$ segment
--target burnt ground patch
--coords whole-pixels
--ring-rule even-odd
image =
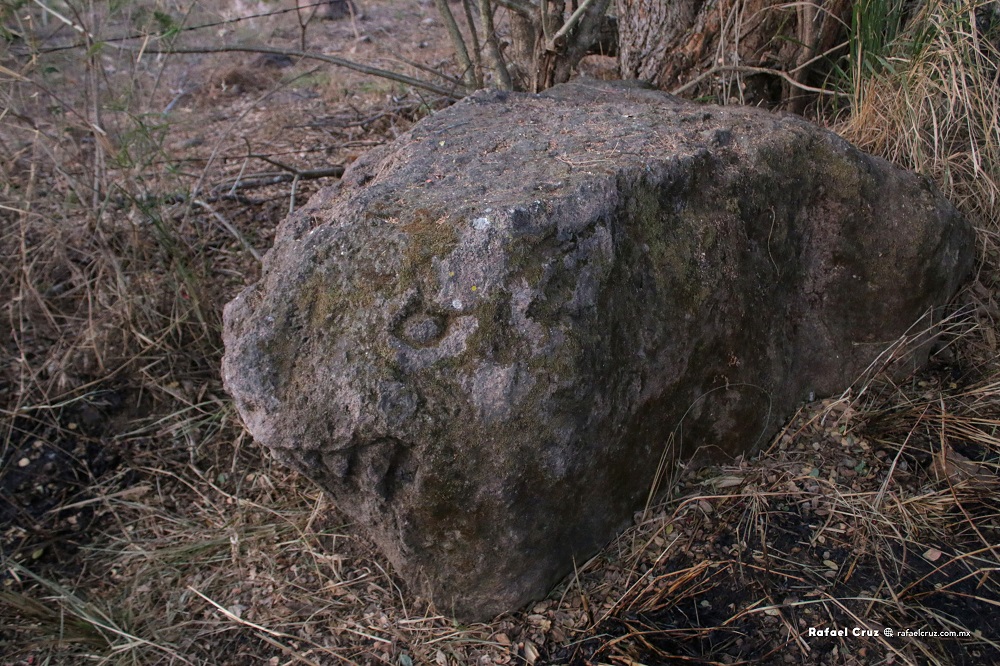
[[[5,558],[32,563],[36,566],[69,569],[80,546],[93,537],[97,530],[94,488],[121,469],[122,460],[111,440],[114,433],[111,425],[125,410],[124,393],[114,390],[96,390],[63,406],[29,411],[8,421],[0,470],[0,551]],[[116,485],[121,489],[128,488],[134,475],[124,474]]]

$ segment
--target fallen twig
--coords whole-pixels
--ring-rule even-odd
[[[200,199],[196,199],[192,202],[206,210],[228,231],[233,235],[258,262],[262,262],[262,257],[237,228],[230,223],[229,220],[222,215],[206,202]]]
[[[338,57],[319,53],[260,46],[243,46],[231,45],[215,47],[209,46],[175,47],[158,49],[146,48],[143,53],[161,55],[241,52],[269,54],[308,59],[318,60],[370,75],[391,80],[418,88],[424,89],[454,99],[460,99],[465,96],[459,91],[442,87],[433,83],[388,70],[373,67]]]
[[[341,165],[331,167],[303,170],[289,170],[285,172],[270,172],[255,174],[230,181],[225,181],[213,187],[211,191],[218,192],[225,190],[231,193],[236,190],[257,188],[297,180],[307,180],[331,177],[342,177],[345,168]],[[283,165],[275,165],[284,168],[288,168]]]

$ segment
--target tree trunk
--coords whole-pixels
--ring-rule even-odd
[[[574,69],[579,63],[582,58],[593,51],[595,45],[599,43],[606,30],[606,16],[611,0],[595,0],[585,8],[582,17],[571,31],[561,38],[555,38],[551,44],[557,50],[558,56],[553,65],[547,85],[553,85],[568,81]]]
[[[511,70],[518,89],[536,92],[569,80],[573,70],[584,56],[594,53],[613,54],[616,40],[615,21],[606,14],[612,0],[594,0],[574,2],[569,9],[565,0],[550,0],[531,6],[532,11],[523,13],[511,11]]]
[[[782,102],[794,110],[801,110],[808,97],[804,92],[821,54],[833,48],[842,32],[843,19],[848,18],[849,0],[818,0],[812,3],[789,3],[782,0],[616,0],[619,41],[619,69],[623,78],[638,78],[662,89],[673,90],[711,71],[719,73],[719,77],[704,77],[698,91],[745,103]],[[775,70],[771,76],[749,68]]]
[[[671,63],[677,59],[676,47],[691,41],[688,35],[706,4],[705,0],[617,0],[617,14],[619,21],[619,68],[623,78],[634,78],[661,85],[662,73],[677,68]]]

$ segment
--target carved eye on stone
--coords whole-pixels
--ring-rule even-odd
[[[408,344],[415,347],[424,347],[431,346],[443,337],[446,327],[446,321],[443,317],[420,312],[409,316],[402,323],[399,329],[399,337]]]

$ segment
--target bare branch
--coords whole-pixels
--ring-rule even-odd
[[[495,0],[496,4],[530,19],[533,18],[538,9],[537,7],[529,3],[518,0]]]
[[[594,0],[584,0],[566,22],[552,37],[547,46],[551,50],[556,50],[559,46],[559,41],[567,35],[576,25],[584,15],[587,10]]]
[[[397,61],[433,75],[445,80],[459,87],[464,86],[464,82],[457,78],[444,73],[436,69],[413,60],[398,53],[387,59]]]
[[[259,253],[239,230],[224,216],[220,213],[207,202],[201,199],[194,199],[193,203],[201,207],[210,213],[229,233],[235,237],[254,258],[260,263],[263,259]]]
[[[542,32],[546,45],[550,40],[550,30],[549,26],[550,12],[548,0],[540,0],[540,16]]]
[[[481,83],[480,77],[482,70],[481,46],[477,34],[477,30],[472,11],[472,0],[462,0],[463,8],[471,39],[474,54],[477,77],[477,82]]]
[[[435,0],[435,4],[448,32],[460,64],[463,69],[463,79],[470,90],[480,87],[476,75],[475,69],[469,55],[464,39],[452,13],[447,0]]]
[[[512,90],[513,86],[509,71],[503,60],[498,43],[493,22],[493,8],[489,0],[479,0],[480,16],[484,33],[484,38],[494,74],[494,85],[503,90]]]
[[[324,54],[259,46],[222,46],[218,47],[204,46],[174,47],[161,49],[151,48],[146,48],[144,53],[151,54],[191,54],[237,52],[262,53],[288,56],[322,61],[366,74],[395,81],[454,99],[461,99],[464,95],[457,92],[453,89],[447,89],[427,81],[413,78],[403,74],[366,65],[341,58]]]
[[[545,72],[544,83],[546,87],[568,81],[574,68],[584,56],[590,53],[605,32],[605,26],[607,22],[607,10],[611,0],[586,0],[577,9],[568,23],[561,28],[553,38],[551,43],[546,44],[546,52],[550,57],[551,66]]]
[[[767,74],[781,77],[792,86],[805,91],[831,96],[849,97],[849,94],[817,88],[800,83],[785,71],[761,67],[729,65],[719,65],[704,72],[685,84],[671,91],[671,94],[679,95],[689,90],[707,78],[716,74],[724,72],[735,72],[753,74]]]
[[[219,183],[212,188],[212,192],[220,192],[225,191],[232,194],[239,190],[258,188],[297,180],[308,180],[332,177],[338,178],[342,176],[345,170],[343,166],[337,165],[329,167],[301,170],[288,170],[280,172],[268,172],[257,174],[252,174],[248,176]]]

